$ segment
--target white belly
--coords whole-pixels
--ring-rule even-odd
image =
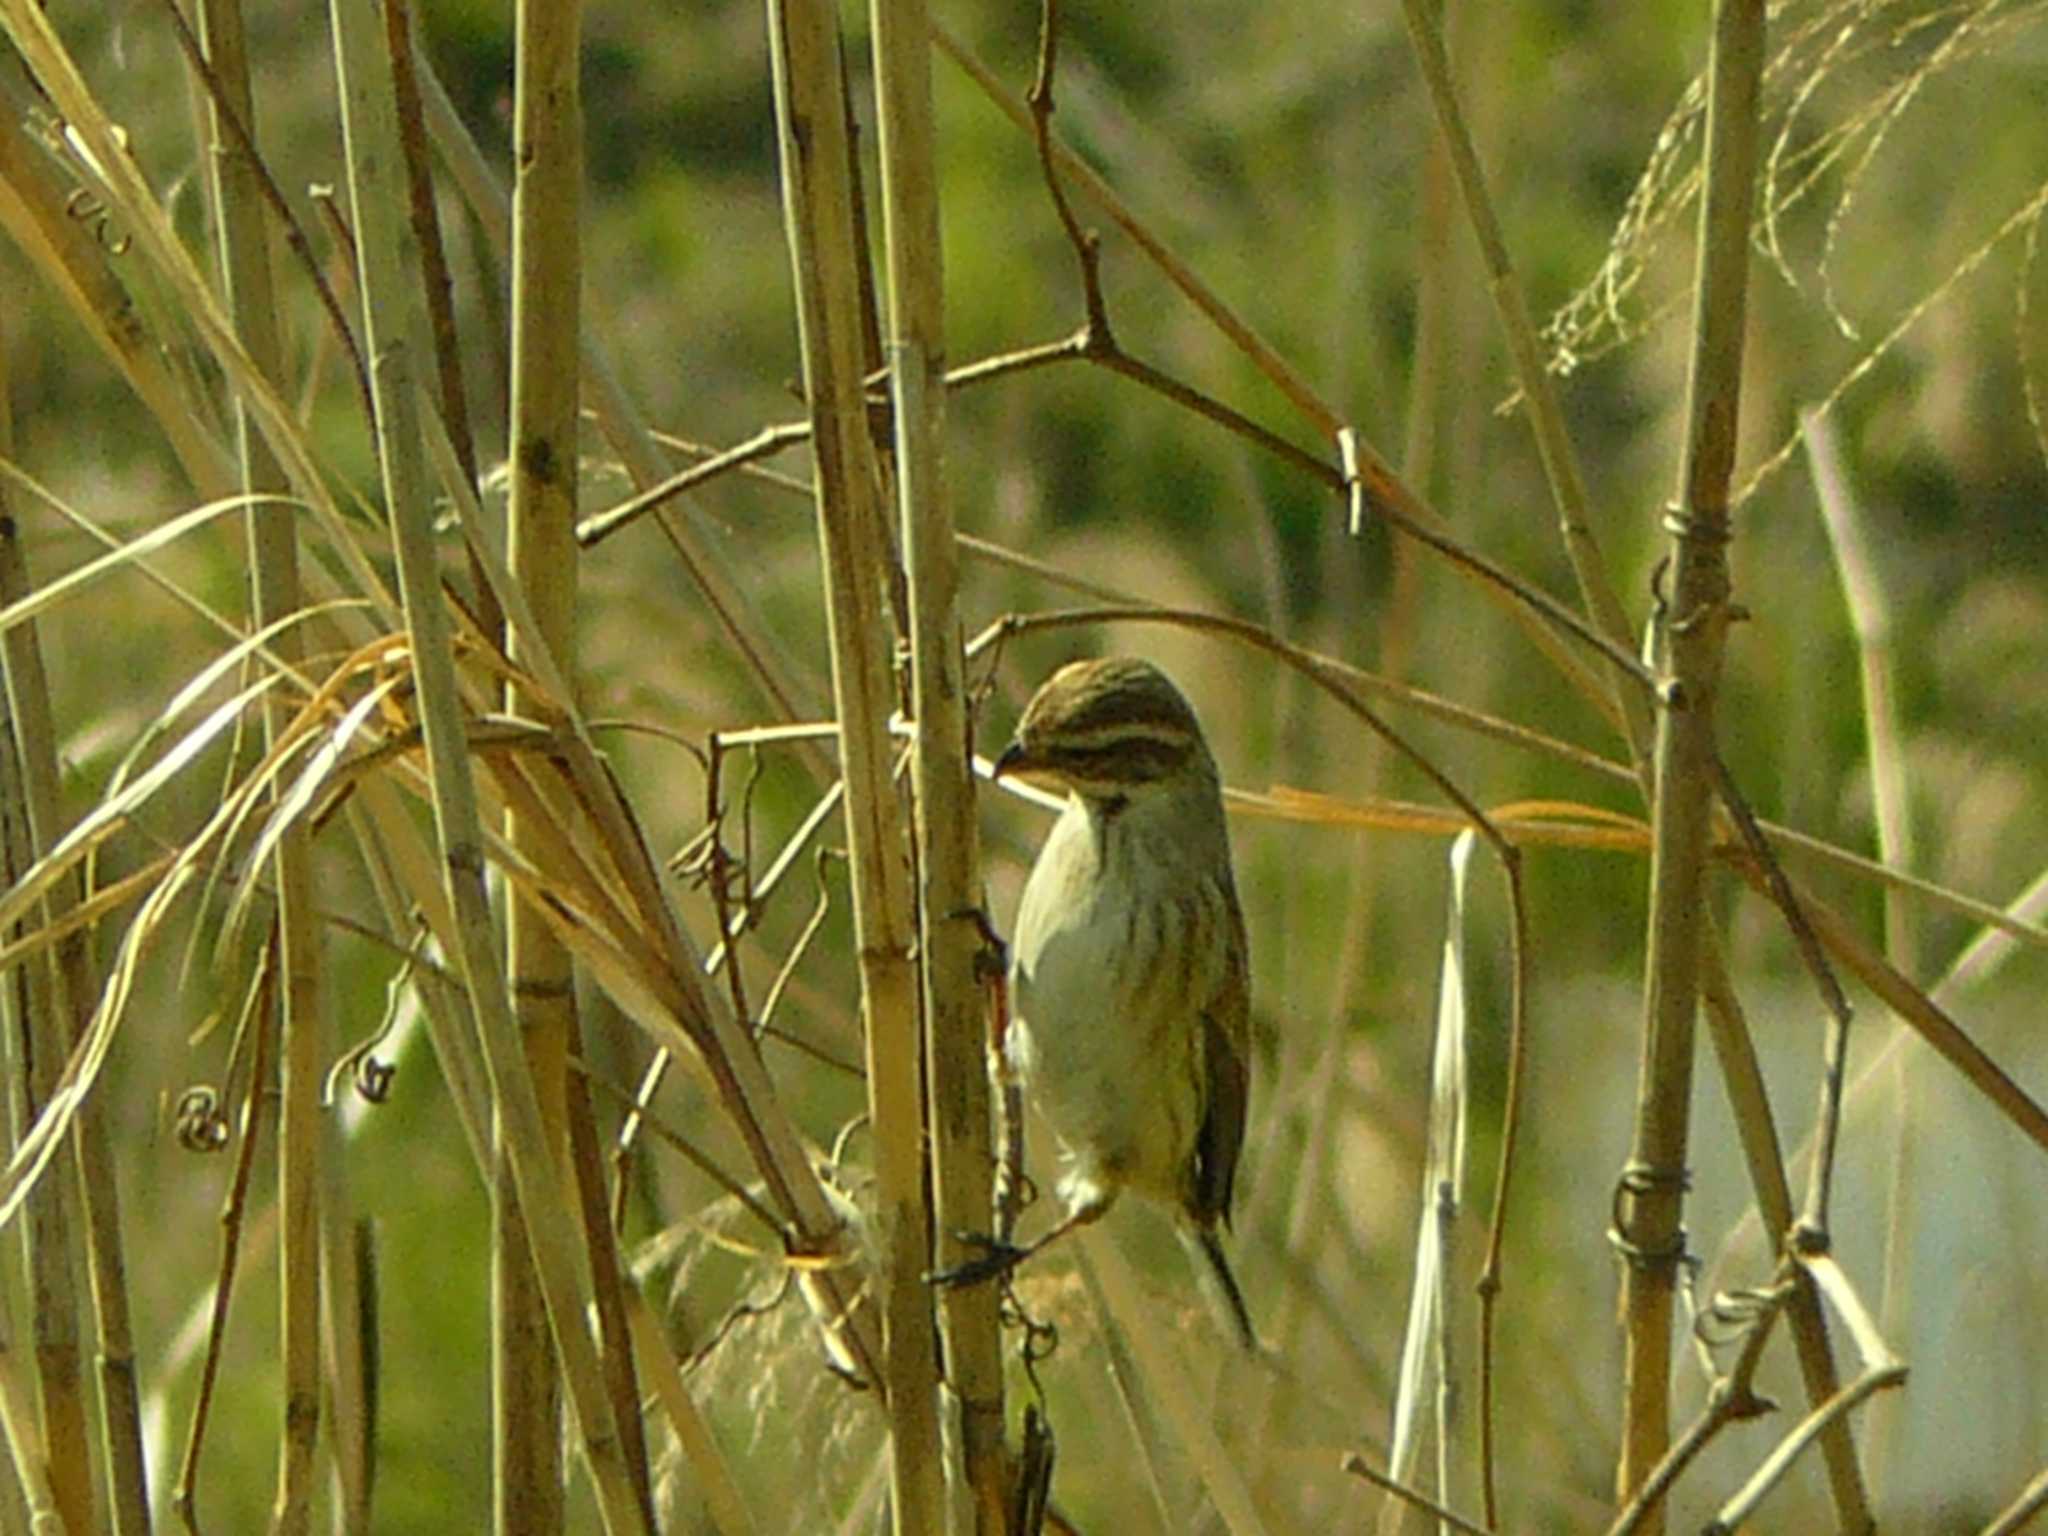
[[[1124,1186],[1172,1204],[1185,1203],[1196,1136],[1204,1110],[1198,1019],[1201,978],[1189,975],[1183,956],[1187,915],[1160,898],[1103,900],[1085,815],[1073,806],[1057,825],[1026,887],[1016,926],[1009,1064],[1059,1138],[1065,1166],[1059,1189],[1070,1209],[1104,1205]],[[1063,839],[1081,844],[1054,850]]]

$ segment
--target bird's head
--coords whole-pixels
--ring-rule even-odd
[[[1053,673],[1028,702],[1012,740],[995,763],[995,772],[1074,793],[1092,802],[1114,802],[1199,779],[1213,783],[1216,772],[1197,719],[1180,690],[1152,663],[1132,656],[1074,662]]]

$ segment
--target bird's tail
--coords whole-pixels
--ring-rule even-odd
[[[1222,1325],[1246,1353],[1256,1355],[1260,1350],[1247,1305],[1224,1252],[1216,1226],[1183,1221],[1176,1224],[1183,1243],[1197,1272],[1201,1285]]]

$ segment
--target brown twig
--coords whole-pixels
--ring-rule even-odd
[[[1716,792],[1762,878],[1767,892],[1791,930],[1800,957],[1817,985],[1830,1018],[1823,1048],[1823,1068],[1814,1157],[1799,1224],[1812,1235],[1827,1232],[1834,1167],[1841,1116],[1848,1038],[1853,1011],[1800,900],[1718,751],[1709,756]]]
[[[275,1091],[269,1080],[269,1049],[278,1011],[274,983],[277,946],[275,936],[262,952],[260,967],[251,989],[247,1014],[254,1040],[253,1061],[248,1092],[243,1105],[239,1149],[220,1213],[220,1265],[214,1288],[207,1344],[172,1503],[191,1536],[201,1536],[197,1513],[197,1472],[225,1343],[225,1332],[239,1260],[242,1220],[253,1172],[264,1100]]]
[[[1478,1524],[1466,1519],[1419,1492],[1378,1471],[1355,1452],[1345,1454],[1341,1464],[1343,1470],[1401,1499],[1422,1512],[1467,1536],[1493,1536],[1494,1526]]]

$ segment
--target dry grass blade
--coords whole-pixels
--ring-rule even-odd
[[[291,498],[259,494],[240,494],[214,500],[153,527],[147,532],[84,565],[46,583],[28,595],[0,609],[0,632],[35,618],[68,599],[81,594],[105,578],[138,564],[188,534],[235,510],[298,506]]]
[[[184,849],[168,874],[152,889],[124,935],[110,967],[106,988],[88,1026],[76,1041],[52,1092],[26,1133],[18,1139],[4,1170],[0,1170],[0,1228],[11,1222],[71,1130],[74,1119],[95,1084],[135,986],[142,957],[170,907],[195,874],[200,850],[210,838],[204,833],[198,841]]]
[[[261,679],[217,706],[143,773],[118,791],[103,799],[0,897],[0,928],[17,922],[44,896],[50,885],[116,832],[155,794],[179,778],[189,764],[235,726],[251,703],[273,686],[273,679]],[[198,840],[202,846],[227,825],[227,809],[215,816]],[[188,879],[197,848],[189,844],[177,862]]]
[[[1412,1484],[1422,1445],[1421,1429],[1426,1395],[1434,1382],[1438,1409],[1436,1498],[1445,1505],[1456,1502],[1450,1476],[1454,1427],[1448,1405],[1457,1384],[1451,1364],[1452,1336],[1460,1321],[1453,1297],[1456,1224],[1463,1200],[1467,1118],[1466,879],[1475,836],[1467,828],[1459,833],[1450,853],[1450,885],[1439,976],[1432,1064],[1427,1155],[1424,1163],[1410,1302],[1392,1413],[1388,1476]],[[1382,1512],[1381,1530],[1398,1530],[1404,1507],[1391,1501]]]
[[[397,616],[387,588],[344,519],[293,411],[241,344],[233,324],[163,206],[127,150],[122,136],[44,12],[26,0],[0,2],[0,23],[65,121],[67,131],[102,173],[109,200],[135,236],[135,252],[147,261],[249,408],[297,494],[318,521],[328,547],[347,573],[354,591],[370,599],[388,622]]]
[[[1239,814],[1307,824],[1453,838],[1470,829],[1469,819],[1437,807],[1379,797],[1343,797],[1278,784],[1263,792],[1229,790],[1226,805]],[[1583,803],[1552,801],[1518,801],[1488,808],[1489,819],[1517,847],[1559,847],[1645,853],[1649,845],[1649,831],[1640,819]]]
[[[162,337],[156,335],[111,268],[114,250],[69,211],[70,204],[45,173],[24,134],[11,98],[0,114],[0,222],[122,375],[135,395],[162,429],[189,481],[205,495],[225,491],[230,483],[227,455],[213,426],[192,394],[190,370],[172,366]]]
[[[367,729],[370,718],[386,708],[409,681],[403,673],[389,673],[363,693],[329,729],[322,730],[320,699],[311,702],[276,738],[267,757],[245,781],[245,786],[267,788],[282,780],[293,758],[303,752],[305,761],[289,785],[282,786],[249,849],[248,868],[263,868],[293,828],[303,828],[357,736]],[[254,881],[243,881],[230,902],[215,947],[216,959],[233,951],[259,888]],[[254,795],[239,794],[236,801],[252,816],[261,802]],[[223,842],[234,844],[241,817],[228,830]]]

